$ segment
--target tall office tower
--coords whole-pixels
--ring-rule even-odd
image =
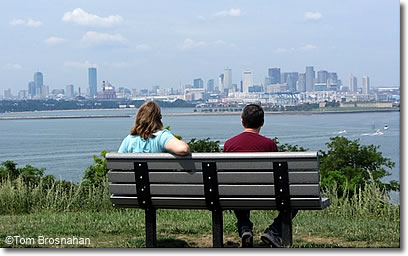
[[[3,94],[3,99],[8,100],[6,99],[11,99],[12,97],[11,90],[10,88],[8,89],[4,89]]]
[[[21,99],[27,99],[28,97],[28,91],[26,90],[20,90],[18,94],[18,98]]]
[[[362,94],[364,95],[368,95],[370,90],[370,81],[368,76],[363,76],[362,79]]]
[[[66,85],[66,90],[65,94],[66,98],[74,98],[74,85],[70,84],[71,85]]]
[[[88,96],[93,97],[97,95],[97,72],[96,68],[88,68],[88,79],[89,85],[90,91],[89,89],[90,95]]]
[[[270,84],[277,84],[281,83],[281,77],[280,68],[269,68],[268,71],[268,75],[270,79]]]
[[[249,87],[253,85],[253,79],[252,72],[248,70],[243,72],[243,79],[242,77],[243,85],[243,92],[245,93],[249,93]]]
[[[296,86],[299,76],[298,72],[285,72],[281,74],[281,84],[287,84],[287,87],[289,91],[295,91],[297,90]]]
[[[268,76],[265,77],[264,85],[270,85],[271,84],[270,79],[270,77]]]
[[[209,92],[213,92],[214,90],[214,79],[210,79],[209,81],[208,79],[207,86],[207,91]]]
[[[300,92],[305,92],[306,90],[306,74],[304,73],[299,73],[298,78],[297,86],[297,90]]]
[[[34,81],[30,81],[28,85],[28,94],[32,97],[36,95],[36,85]]]
[[[218,78],[218,86],[220,93],[224,93],[224,86],[225,88],[224,83],[224,74],[220,74]]]
[[[325,70],[322,70],[317,72],[317,83],[327,83],[327,81],[329,78],[329,72]]]
[[[224,71],[224,89],[231,89],[232,87],[232,70],[228,68],[227,67]]]
[[[41,97],[42,97],[43,93],[43,74],[40,72],[35,72],[34,75],[34,82],[36,86],[36,91],[35,95],[37,95]]]
[[[336,72],[330,72],[328,78],[330,79],[331,83],[336,84],[338,84],[338,77]]]
[[[280,79],[280,83],[283,84],[287,82],[287,79],[290,73],[288,72],[284,72],[282,73],[281,74]]]
[[[309,92],[314,91],[314,87],[315,75],[314,67],[312,66],[307,66],[306,69],[306,92]]]
[[[353,76],[353,75],[352,73],[349,79],[349,91],[352,92],[357,92],[357,78]]]
[[[297,80],[296,80],[295,76],[294,76],[290,74],[290,75],[287,76],[286,81],[288,91],[296,91],[296,84]]]
[[[196,78],[198,79],[194,79],[193,82],[193,88],[203,88],[203,80],[200,78]]]

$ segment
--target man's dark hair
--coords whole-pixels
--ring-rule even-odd
[[[264,122],[264,112],[261,106],[256,104],[250,104],[245,107],[242,113],[242,118],[244,127],[247,128],[254,128],[256,129],[262,126]]]

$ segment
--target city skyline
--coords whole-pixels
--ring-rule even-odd
[[[63,88],[71,84],[84,89],[88,87],[87,68],[98,67],[98,81],[108,80],[118,86],[141,89],[158,85],[162,88],[177,88],[181,85],[191,84],[194,79],[201,77],[205,83],[212,78],[217,85],[218,76],[227,68],[232,70],[232,84],[238,84],[245,70],[251,70],[254,83],[264,82],[268,68],[280,67],[281,72],[305,72],[304,67],[313,66],[315,72],[322,70],[336,71],[343,84],[347,85],[351,74],[359,78],[359,86],[364,75],[370,77],[370,87],[400,86],[399,63],[399,32],[400,10],[399,1],[328,1],[313,0],[308,2],[294,1],[254,1],[250,3],[243,1],[225,1],[215,4],[204,2],[193,3],[182,1],[171,3],[160,1],[151,3],[123,1],[120,7],[108,1],[62,1],[57,6],[49,1],[28,2],[14,1],[0,3],[4,14],[0,19],[0,26],[8,36],[1,41],[0,47],[7,49],[0,60],[1,90],[10,88],[15,95],[20,90],[27,90],[27,85],[35,72],[40,71],[44,74],[44,84],[52,88]],[[47,8],[38,8],[34,6],[47,6]]]

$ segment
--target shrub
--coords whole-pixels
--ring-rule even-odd
[[[196,140],[198,139],[194,138],[187,143],[189,145],[191,153],[192,152],[220,152],[220,146],[219,141],[211,141],[210,138]]]
[[[360,145],[359,140],[350,140],[344,137],[337,136],[330,138],[330,143],[326,143],[328,151],[320,151],[321,156],[320,163],[321,182],[322,186],[330,190],[336,187],[340,197],[349,196],[353,196],[356,192],[365,190],[366,186],[372,182],[376,183],[379,187],[388,191],[399,191],[399,183],[394,180],[387,184],[380,181],[383,177],[391,175],[385,168],[391,168],[396,165],[388,158],[383,157],[382,153],[377,151],[380,146],[370,145]]]
[[[106,180],[108,171],[106,157],[107,150],[103,150],[100,155],[102,157],[100,158],[94,154],[93,159],[95,163],[94,165],[90,165],[85,171],[82,181],[83,186],[84,185],[99,185],[103,184]]]

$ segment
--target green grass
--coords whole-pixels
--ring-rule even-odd
[[[35,238],[42,236],[51,238],[72,237],[89,238],[91,242],[84,247],[110,248],[127,247],[136,248],[145,247],[144,226],[144,211],[140,209],[114,209],[109,201],[109,195],[106,184],[99,187],[88,187],[56,183],[47,188],[42,184],[26,184],[20,180],[4,180],[0,185],[0,247],[81,247],[85,245],[72,245],[6,244],[5,240],[6,236],[19,236],[25,238]],[[386,193],[373,184],[369,184],[364,191],[359,191],[358,195],[347,199],[337,198],[335,191],[326,191],[333,204],[323,211],[300,211],[293,221],[293,248],[315,248],[350,247],[354,248],[379,247],[393,248],[400,247],[400,206],[389,203]],[[159,247],[212,247],[211,213],[206,210],[170,210],[162,209],[157,211],[157,231]],[[264,247],[259,238],[263,231],[275,218],[277,211],[251,211],[251,219],[254,223],[255,247]],[[236,220],[232,211],[224,211],[224,247],[239,247],[240,243],[236,230]]]
[[[98,212],[56,212],[44,211],[33,214],[7,215],[0,216],[0,247],[28,247],[24,245],[6,245],[3,239],[7,236],[36,237],[40,236],[51,237],[75,237],[90,238],[91,243],[86,247],[112,247],[117,248],[126,247],[137,248],[144,247],[144,211],[139,209],[128,209]],[[400,247],[399,233],[399,223],[390,221],[383,218],[347,218],[327,214],[328,209],[320,213],[313,211],[301,211],[294,220],[293,227],[293,247],[307,248],[312,247],[389,247]],[[159,210],[157,217],[157,230],[159,247],[211,247],[211,217],[209,211],[199,210]],[[253,211],[251,220],[255,223],[254,231],[255,237],[255,243],[258,247],[262,247],[259,237],[276,215],[276,211]],[[227,247],[239,247],[239,241],[235,226],[235,218],[232,212],[224,211],[224,242]],[[60,247],[57,245],[48,245],[47,247]],[[41,247],[39,244],[33,247]],[[69,244],[63,247],[71,247]]]

